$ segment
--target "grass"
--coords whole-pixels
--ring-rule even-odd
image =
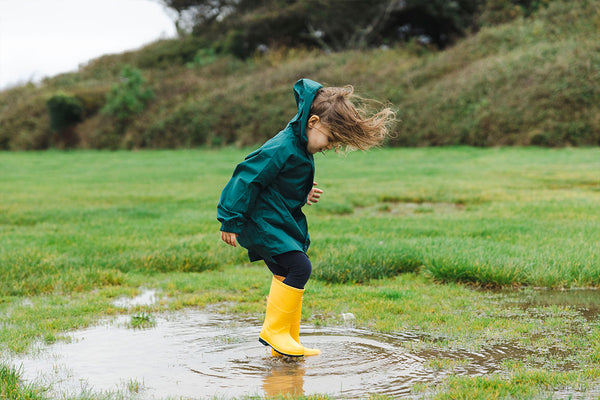
[[[419,270],[437,279],[501,286],[522,284],[548,287],[599,286],[597,237],[600,214],[596,206],[600,190],[598,153],[596,149],[565,150],[456,148],[420,150],[379,150],[366,154],[352,154],[347,161],[334,155],[319,160],[317,180],[326,193],[321,204],[309,209],[313,242],[311,253],[315,258],[315,278],[331,282],[359,282]],[[8,278],[0,283],[1,293],[12,295],[83,291],[97,286],[122,285],[126,273],[199,272],[245,261],[243,251],[232,251],[219,242],[214,208],[220,192],[243,153],[237,150],[203,151],[120,153],[3,153],[2,208],[0,257]],[[376,206],[376,212],[364,213],[363,209]]]
[[[24,384],[20,378],[20,371],[13,368],[10,368],[3,364],[0,364],[0,398],[14,400],[40,400],[44,399],[43,394],[44,390],[30,385]]]
[[[594,205],[598,197],[598,180],[594,171],[598,164],[593,158],[597,150],[547,152],[534,149],[498,149],[483,151],[468,149],[448,150],[402,150],[356,155],[351,163],[361,174],[350,182],[343,179],[339,172],[319,170],[323,177],[320,184],[331,192],[322,208],[315,211],[321,217],[312,223],[315,253],[325,257],[323,268],[316,268],[316,276],[331,281],[361,281],[368,278],[388,276],[403,270],[414,270],[423,266],[423,272],[441,280],[469,281],[487,285],[529,285],[553,287],[598,285],[598,253],[593,238],[599,234],[594,227],[599,217]],[[376,203],[438,203],[438,212],[412,212],[405,215],[382,211],[368,216],[358,213],[326,215],[340,203],[363,207]],[[365,260],[374,260],[377,266],[369,266]]]
[[[135,329],[139,329],[148,328],[155,326],[156,322],[154,318],[151,314],[144,312],[146,311],[141,311],[131,317],[130,326]]]
[[[385,332],[412,331],[425,337],[410,349],[477,348],[510,342],[532,356],[507,362],[499,375],[449,378],[438,388],[423,388],[437,398],[467,397],[470,392],[482,397],[538,397],[555,388],[587,387],[600,377],[600,348],[591,345],[600,337],[599,319],[584,319],[572,305],[540,305],[522,309],[523,292],[481,290],[481,287],[522,287],[570,288],[600,285],[599,252],[600,151],[595,148],[572,149],[506,148],[482,149],[461,147],[440,149],[385,149],[347,155],[317,156],[317,182],[325,192],[319,204],[306,208],[313,242],[309,253],[314,267],[303,310],[305,320],[311,324],[340,325],[340,314],[352,312],[355,325]],[[268,285],[268,270],[258,263],[250,265],[243,250],[221,244],[215,215],[219,192],[247,150],[187,151],[0,153],[0,352],[23,353],[39,340],[49,343],[64,339],[64,331],[91,325],[101,317],[130,313],[132,326],[151,323],[156,312],[220,303],[228,311],[262,316]],[[18,372],[1,363],[0,387],[11,387],[23,398],[43,398],[43,392],[20,381]],[[112,302],[121,296],[134,297],[142,287],[158,289],[166,299],[150,306],[118,307]],[[441,358],[430,362],[433,369],[452,369],[461,363]],[[558,354],[572,367],[567,370],[552,354]]]

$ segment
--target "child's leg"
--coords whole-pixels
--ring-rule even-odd
[[[275,276],[273,280],[282,281],[285,287],[289,287],[293,294],[297,290],[304,291],[304,287],[311,274],[312,266],[306,254],[299,251],[293,251],[273,257],[276,263],[266,261],[266,264]],[[303,347],[300,342],[299,333],[302,305],[302,295],[300,295],[298,302],[293,312],[289,313],[287,320],[287,324],[288,331],[292,339],[301,346],[303,355],[308,356],[320,354],[320,350]],[[277,355],[279,351],[272,348],[272,354]]]
[[[304,287],[310,277],[312,270],[312,266],[308,257],[304,252],[298,251],[293,251],[285,253],[273,257],[279,268],[275,271],[284,272],[286,273],[276,273],[267,262],[267,264],[273,273],[285,277],[284,283],[289,286],[299,289],[304,289]]]
[[[266,264],[269,269],[273,274],[273,275],[280,276],[285,278],[288,274],[289,273],[289,269],[279,264],[275,263],[271,261],[264,260]]]

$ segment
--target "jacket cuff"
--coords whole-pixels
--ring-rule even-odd
[[[242,232],[243,224],[244,223],[232,221],[223,221],[221,225],[220,231],[232,233],[240,235],[239,234]]]

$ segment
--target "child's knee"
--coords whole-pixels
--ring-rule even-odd
[[[307,281],[310,277],[312,272],[312,266],[310,262],[308,262],[304,264],[301,269],[302,271],[302,273],[306,278]]]

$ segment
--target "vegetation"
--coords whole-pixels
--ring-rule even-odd
[[[471,282],[496,286],[526,285],[550,287],[599,286],[598,249],[593,239],[600,234],[598,220],[598,150],[476,149],[459,148],[421,150],[382,150],[348,155],[348,163],[334,155],[317,160],[319,185],[326,193],[319,207],[309,208],[316,278],[332,283],[361,282],[409,271],[422,273],[441,281]],[[120,285],[128,273],[200,272],[246,261],[245,253],[227,248],[218,239],[214,205],[235,164],[244,157],[239,150],[210,151],[115,153],[80,152],[72,153],[4,153],[2,157],[0,259],[5,278],[0,283],[0,295],[26,295],[88,291],[98,286]]]
[[[145,80],[140,70],[125,65],[121,73],[122,82],[114,85],[107,97],[107,102],[101,111],[107,114],[112,115],[121,120],[126,120],[131,118],[140,113],[145,109],[146,103],[154,97],[152,90],[148,88]]]
[[[156,321],[154,320],[153,316],[143,311],[131,317],[130,327],[139,329],[148,328],[152,327],[156,325]]]
[[[258,47],[293,47],[304,46],[338,51],[350,49],[357,49],[413,40],[435,44],[442,49],[470,30],[475,31],[481,27],[508,21],[524,15],[528,16],[551,0],[459,0],[450,2],[443,0],[431,0],[426,3],[418,0],[397,1],[393,0],[352,0],[351,5],[345,0],[161,0],[163,4],[176,12],[175,22],[179,31],[192,31],[195,36],[215,44],[219,50],[231,53],[241,58],[251,57]]]
[[[46,398],[43,395],[43,389],[37,388],[32,385],[24,384],[20,377],[20,371],[0,363],[0,398],[14,400],[42,400]]]
[[[61,90],[79,99],[83,108],[83,121],[75,126],[80,148],[183,148],[234,144],[240,146],[259,144],[282,129],[293,114],[295,107],[290,85],[299,77],[308,77],[329,85],[354,84],[359,94],[391,103],[398,111],[399,121],[389,145],[414,146],[466,145],[481,146],[516,145],[561,146],[597,146],[600,142],[600,61],[598,48],[600,20],[598,0],[579,1],[554,0],[549,2],[519,2],[508,8],[506,1],[490,1],[478,18],[486,20],[463,39],[441,51],[415,40],[382,48],[368,48],[327,53],[309,46],[299,48],[275,47],[242,60],[225,52],[206,38],[190,35],[179,39],[158,41],[136,52],[100,57],[75,72],[48,79],[38,86],[31,84],[0,92],[0,149],[17,150],[57,147],[48,139],[52,134],[45,100]],[[106,104],[113,85],[119,85],[125,64],[139,71],[154,95],[134,117],[124,120],[99,112]],[[225,41],[235,39],[235,31]]]
[[[591,345],[600,334],[597,315],[586,319],[568,304],[525,306],[531,288],[517,293],[479,290],[481,286],[569,288],[600,285],[597,239],[600,235],[598,200],[600,194],[599,149],[555,149],[521,148],[480,149],[462,148],[391,149],[317,157],[317,180],[325,192],[319,203],[306,208],[313,242],[309,253],[315,267],[302,312],[309,323],[338,325],[340,313],[353,312],[357,326],[387,332],[412,331],[424,337],[419,343],[407,343],[407,351],[447,348],[472,349],[509,342],[527,356],[508,357],[498,375],[447,378],[441,386],[416,388],[439,398],[543,397],[547,391],[588,387],[600,377],[600,347]],[[150,327],[159,311],[221,303],[228,311],[263,316],[270,272],[261,263],[249,264],[243,250],[220,243],[215,213],[216,201],[233,168],[250,149],[229,149],[218,150],[115,152],[18,152],[1,154],[0,217],[0,352],[26,352],[37,339],[47,343],[62,340],[65,330],[88,326],[101,317],[130,312],[131,327]],[[44,391],[21,382],[19,373],[3,362],[0,382],[23,398],[43,398]],[[125,308],[112,304],[116,297],[136,295],[141,286],[155,288],[168,299],[153,305]],[[436,369],[452,370],[457,364],[441,357],[431,363]],[[102,398],[88,393],[86,399]]]
[[[311,15],[311,36],[298,39],[278,31],[281,43],[269,42],[263,52],[254,52],[262,38],[249,36],[250,31],[271,35],[270,30],[254,31],[255,24],[272,19],[263,1],[230,3],[257,5],[229,18],[194,21],[196,33],[154,43],[138,51],[100,57],[74,72],[0,92],[0,150],[78,148],[82,151],[0,152],[0,399],[46,400],[51,389],[23,380],[21,370],[10,365],[10,356],[30,350],[35,342],[51,343],[65,339],[65,331],[92,325],[101,317],[129,314],[129,328],[152,328],[160,312],[219,303],[228,311],[262,317],[270,272],[259,263],[249,265],[245,252],[220,243],[215,215],[216,200],[236,164],[253,148],[283,128],[295,110],[291,86],[297,78],[308,77],[329,85],[355,84],[358,93],[392,103],[400,118],[388,146],[449,146],[442,148],[384,148],[365,153],[317,156],[317,182],[325,192],[319,204],[306,208],[313,242],[309,251],[314,267],[303,309],[304,320],[316,325],[338,325],[341,313],[353,312],[355,325],[382,332],[413,332],[423,340],[407,343],[406,350],[477,349],[510,343],[520,354],[506,356],[497,373],[475,377],[451,375],[468,361],[433,357],[428,366],[448,376],[438,386],[416,385],[413,394],[434,398],[548,398],[556,391],[577,395],[595,391],[600,374],[599,315],[582,315],[576,306],[559,303],[528,304],[535,289],[600,287],[599,254],[600,138],[600,1],[490,0],[465,13],[472,0],[454,2],[460,9],[419,8],[418,15],[449,22],[448,41],[440,43],[432,32],[407,29],[406,42],[395,42],[382,31],[365,34],[365,24],[380,16],[381,8],[365,12],[357,31],[344,33],[349,50],[330,40],[342,27],[324,15]],[[119,296],[135,296],[142,286],[157,289],[166,299],[149,306],[120,307],[113,302]],[[294,33],[293,14],[311,1],[269,3],[289,7],[288,19],[275,18]],[[135,398],[142,388],[132,380],[116,398]],[[178,151],[101,152],[89,149],[153,149],[186,148]],[[180,17],[191,3],[229,4],[226,0],[202,1],[181,1]],[[80,399],[113,398],[88,391]],[[504,145],[531,145],[564,148],[514,147]],[[386,16],[399,23],[402,13]],[[486,149],[454,145],[495,146]],[[198,26],[209,27],[202,36]]]
[[[55,142],[58,146],[67,147],[74,147],[77,143],[77,137],[74,131],[74,126],[83,120],[83,108],[80,100],[76,97],[59,92],[48,99],[46,103],[50,118],[50,127],[53,132],[58,133]]]

